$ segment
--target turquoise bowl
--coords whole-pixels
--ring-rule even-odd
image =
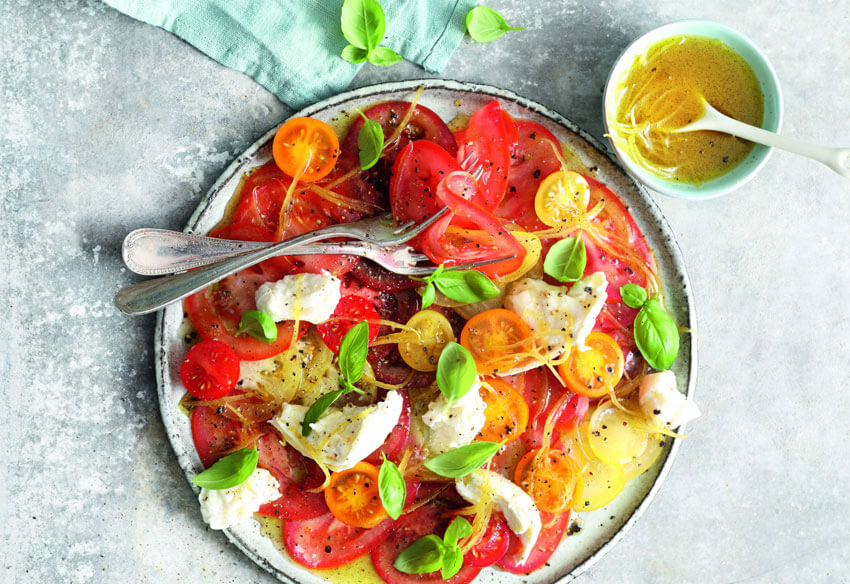
[[[668,24],[649,31],[627,47],[614,64],[607,81],[604,96],[604,121],[606,134],[612,134],[610,123],[617,109],[615,89],[624,79],[632,65],[636,56],[640,54],[650,45],[662,40],[679,35],[690,35],[719,39],[743,57],[753,70],[760,84],[764,99],[764,112],[761,127],[772,132],[779,132],[782,121],[782,96],[776,73],[765,55],[746,37],[737,31],[719,23],[705,20],[686,20]],[[659,177],[635,163],[611,141],[609,137],[614,152],[628,172],[649,188],[666,195],[683,199],[704,199],[717,197],[726,194],[748,182],[765,165],[773,148],[757,144],[746,159],[719,177],[698,185],[683,183]]]

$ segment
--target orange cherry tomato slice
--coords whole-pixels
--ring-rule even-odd
[[[272,150],[275,162],[280,169],[289,176],[295,178],[300,174],[300,180],[314,182],[326,176],[333,170],[340,153],[338,138],[332,128],[324,122],[313,118],[300,117],[287,120],[280,128],[274,137]]]
[[[491,309],[473,316],[466,324],[461,332],[460,343],[473,355],[479,374],[490,375],[505,372],[533,361],[533,357],[527,354],[530,348],[532,332],[529,326],[515,313],[506,309]]]
[[[486,404],[485,414],[486,422],[478,434],[478,440],[494,442],[511,442],[520,436],[526,429],[529,415],[529,409],[521,393],[504,381],[494,378],[486,378],[485,383],[488,387],[482,387],[480,391],[482,397]]]
[[[580,468],[565,451],[554,449],[543,452],[538,449],[526,454],[517,465],[513,481],[532,497],[537,507],[542,511],[556,513],[565,511],[573,507],[580,498],[583,486]]]
[[[559,373],[569,389],[575,393],[593,398],[606,395],[619,383],[624,371],[624,355],[616,340],[607,334],[599,332],[591,332],[585,342],[587,349],[580,351],[574,346],[567,361],[559,365]]]
[[[331,474],[329,485],[324,490],[325,500],[332,514],[339,520],[349,525],[364,528],[372,528],[388,517],[381,502],[378,483],[379,469],[367,462],[360,462],[350,469]]]

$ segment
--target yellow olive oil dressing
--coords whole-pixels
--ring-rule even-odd
[[[677,36],[654,43],[642,54],[637,57],[617,89],[616,119],[612,127],[612,140],[636,162],[660,177],[687,183],[699,184],[717,178],[743,161],[754,147],[752,143],[727,134],[712,131],[674,132],[702,117],[705,101],[726,115],[748,124],[760,126],[763,118],[764,100],[758,80],[749,64],[736,52],[720,40],[697,36]]]

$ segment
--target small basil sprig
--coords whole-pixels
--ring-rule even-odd
[[[443,348],[438,361],[436,373],[436,381],[440,390],[449,402],[457,400],[464,396],[472,387],[476,379],[477,372],[474,360],[469,351],[458,343],[451,341]]]
[[[649,299],[646,290],[635,284],[626,284],[620,288],[621,297],[627,306],[640,309],[634,321],[634,336],[637,347],[650,366],[658,370],[666,370],[670,368],[677,357],[680,343],[678,327],[672,317],[663,308],[658,299],[654,298]]]
[[[482,43],[487,43],[496,40],[504,35],[507,31],[520,31],[525,29],[525,27],[510,27],[502,16],[494,10],[485,6],[478,6],[469,11],[466,17],[466,28],[471,38],[476,41]]]
[[[258,459],[258,451],[256,447],[239,450],[220,459],[211,466],[194,477],[192,481],[199,486],[211,490],[222,490],[237,486],[249,478],[257,467]]]
[[[484,274],[476,270],[448,270],[441,263],[430,276],[422,278],[413,278],[426,284],[422,299],[423,303],[422,307],[426,308],[434,302],[435,296],[435,287],[443,294],[450,299],[466,303],[480,302],[497,296],[500,292],[498,287]]]
[[[380,158],[384,144],[384,134],[381,125],[377,122],[366,117],[362,112],[358,112],[364,118],[364,123],[358,133],[357,141],[359,152],[359,159],[361,170],[366,170],[374,166]]]
[[[399,61],[403,58],[390,48],[378,46],[385,36],[386,23],[384,12],[378,0],[344,0],[341,12],[341,27],[344,37],[350,44],[345,47],[341,54],[343,59],[352,63],[361,63],[367,60],[373,64],[381,66],[389,66]]]
[[[479,468],[501,449],[501,443],[482,441],[472,443],[449,451],[426,461],[423,465],[436,474],[450,478],[459,478],[467,475]]]
[[[242,334],[247,334],[258,340],[268,343],[271,343],[277,340],[278,330],[274,320],[265,312],[258,310],[248,310],[242,314],[239,328],[236,333],[237,337]]]
[[[341,341],[338,357],[338,362],[340,373],[339,381],[341,388],[326,394],[315,401],[307,411],[303,420],[301,431],[303,436],[308,436],[312,431],[311,424],[316,422],[325,412],[334,403],[343,395],[352,391],[363,393],[354,384],[361,378],[365,367],[369,340],[369,325],[365,320],[353,326],[346,334]]]
[[[379,472],[378,480],[379,492],[382,504],[385,510],[390,517],[395,520],[401,515],[406,497],[406,485],[403,477],[397,465],[391,461],[383,454],[383,460]]]
[[[585,245],[581,237],[568,237],[557,242],[551,247],[545,258],[543,267],[546,274],[561,282],[574,282],[581,279],[585,269],[587,260]]]
[[[471,535],[472,527],[468,520],[462,517],[456,517],[449,525],[442,540],[433,533],[422,537],[406,548],[399,554],[394,562],[394,566],[398,571],[409,574],[423,574],[441,570],[442,579],[447,580],[457,574],[463,565],[463,556],[458,541]]]

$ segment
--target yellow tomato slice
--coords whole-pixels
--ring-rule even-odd
[[[312,182],[321,179],[333,170],[340,152],[338,139],[332,128],[324,122],[313,118],[298,117],[287,120],[276,133],[272,147],[274,160],[280,169],[289,176],[294,178],[300,175],[301,181]]]
[[[540,259],[542,251],[542,245],[540,239],[535,235],[527,232],[519,231],[512,231],[511,233],[526,250],[526,255],[521,266],[514,271],[498,279],[496,284],[501,287],[505,284],[517,280],[525,275],[537,264]]]
[[[586,211],[590,198],[590,188],[588,183],[582,175],[573,171],[558,171],[546,177],[540,185],[535,197],[535,211],[539,219],[544,223],[552,227],[558,227],[573,220]]]
[[[623,375],[625,362],[623,352],[614,338],[602,332],[591,332],[585,341],[586,349],[579,351],[577,347],[573,346],[568,360],[559,366],[559,372],[570,390],[576,393],[590,397],[600,397],[609,393],[619,382]]]
[[[530,328],[518,315],[507,309],[498,308],[485,311],[472,317],[462,329],[460,343],[473,355],[479,372],[483,375],[492,375],[525,365],[535,360],[525,352],[529,351],[532,332]]]
[[[385,519],[387,515],[381,502],[378,483],[379,471],[376,467],[368,463],[360,462],[350,469],[331,474],[329,485],[325,488],[324,493],[327,504],[333,515],[342,522],[356,527],[367,528],[373,527]]]
[[[399,353],[407,365],[418,371],[436,371],[440,354],[447,343],[455,340],[451,326],[445,315],[431,310],[422,310],[413,315],[406,324],[417,331],[419,335],[406,330],[398,345]]]
[[[646,447],[641,454],[635,457],[627,463],[623,465],[624,476],[626,480],[630,480],[649,470],[662,453],[666,444],[672,439],[661,434],[650,434],[647,439],[647,443]]]
[[[528,406],[521,393],[508,383],[496,378],[486,378],[484,387],[480,389],[481,395],[486,404],[485,414],[486,422],[478,434],[477,440],[504,443],[513,441],[523,433],[527,426],[529,414]]]
[[[589,420],[589,432],[587,436],[587,443],[593,455],[600,460],[609,464],[622,465],[626,464],[642,454],[647,445],[649,435],[638,419],[616,407],[611,401],[598,405]]]

